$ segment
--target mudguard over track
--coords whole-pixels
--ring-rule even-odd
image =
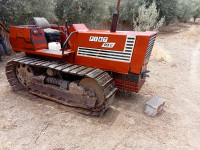
[[[107,72],[102,70],[98,68],[93,68],[85,66],[78,65],[74,65],[69,63],[65,63],[46,60],[38,58],[30,57],[22,57],[20,58],[16,58],[11,60],[7,63],[6,70],[6,75],[9,83],[14,91],[26,90],[33,94],[37,95],[44,98],[69,106],[76,107],[78,112],[88,115],[97,115],[95,116],[101,115],[107,110],[112,103],[114,99],[115,94],[117,90],[113,80]],[[104,101],[99,105],[95,105],[95,98],[87,95],[81,95],[72,93],[68,90],[42,83],[44,80],[42,76],[33,76],[30,80],[33,82],[27,87],[21,84],[18,79],[16,73],[16,68],[18,64],[27,65],[31,66],[33,68],[51,69],[62,73],[63,74],[68,74],[84,78],[90,78],[96,81],[103,90],[103,97]]]

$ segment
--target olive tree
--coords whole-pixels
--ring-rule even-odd
[[[54,0],[48,0],[50,1],[42,0],[36,0],[32,1],[28,0],[2,0],[4,1],[0,1],[0,11],[1,17],[0,19],[6,22],[8,27],[10,25],[30,24],[33,22],[33,17],[44,17],[51,21],[56,21],[56,18],[54,14],[54,9],[55,5]]]
[[[151,5],[154,1],[155,2],[157,9],[159,12],[159,19],[163,18],[164,16],[165,18],[165,24],[167,24],[168,25],[173,23],[176,22],[177,18],[178,0],[161,0],[163,1],[159,0],[145,0],[145,4],[146,2],[147,7]]]
[[[104,5],[104,2],[97,0],[57,0],[56,2],[55,13],[60,22],[64,22],[66,19],[70,21],[72,23],[81,23],[94,24],[102,20],[104,13],[103,9]]]
[[[179,0],[178,3],[177,16],[178,20],[185,22],[186,22],[192,18],[196,11],[197,11],[196,0],[189,0],[191,1],[185,0]]]
[[[200,1],[198,0],[196,0],[195,4],[196,8],[196,10],[193,15],[194,22],[196,22],[196,19],[200,17]]]
[[[157,30],[160,26],[162,26],[165,20],[164,17],[158,20],[159,16],[159,11],[158,13],[157,8],[155,2],[153,2],[147,9],[145,4],[139,7],[138,11],[138,15],[135,20],[134,18],[133,25],[134,30],[141,31],[153,30]]]

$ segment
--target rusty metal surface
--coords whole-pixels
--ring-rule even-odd
[[[33,63],[38,61],[40,59],[32,59],[30,60],[29,60],[25,62],[24,63],[24,64],[28,64]]]
[[[5,73],[7,74],[6,75],[8,80],[12,78],[16,78],[16,76],[14,72],[13,71],[9,71]]]
[[[56,67],[55,69],[59,71],[60,71],[68,67],[72,66],[72,64],[68,64],[70,63],[60,66]]]
[[[32,76],[30,77],[31,83],[30,84],[34,83],[37,84],[42,84],[40,85],[44,84],[45,76]]]
[[[54,64],[57,64],[57,62],[47,61],[47,62],[40,65],[40,66],[45,67],[47,67]]]
[[[33,58],[29,58],[32,59],[29,63],[26,63],[30,65],[35,65],[39,63],[44,62],[46,63],[46,61],[39,59]]]
[[[27,57],[23,59],[16,61],[19,63],[21,63],[31,60]]]
[[[100,69],[96,69],[86,74],[87,77],[95,78],[103,73],[104,71]]]
[[[62,70],[62,72],[67,73],[72,70],[77,68],[81,66],[75,65],[73,65],[67,68]]]
[[[19,83],[19,82],[16,78],[12,78],[7,81],[9,82],[11,86],[13,86]]]
[[[78,70],[83,66],[77,65],[75,66],[77,67],[75,67],[68,72],[68,73],[73,74],[74,71]]]
[[[96,79],[98,82],[103,78],[106,76],[108,76],[107,72],[102,73],[101,75],[96,78]]]
[[[96,68],[86,67],[88,66],[75,65],[68,63],[63,63],[59,62],[51,61],[35,58],[23,57],[25,58],[17,58],[12,60],[7,63],[6,70],[6,74],[9,82],[11,86],[14,91],[29,89],[29,92],[44,98],[66,105],[76,107],[78,112],[88,115],[102,115],[109,107],[112,103],[117,89],[114,84],[113,80],[108,73],[100,69]],[[23,64],[30,65],[32,68],[37,67],[46,69],[50,68],[61,73],[66,74],[76,75],[85,78],[90,78],[96,80],[100,87],[103,91],[104,95],[103,104],[96,106],[97,98],[88,94],[86,91],[83,95],[79,94],[70,93],[69,90],[63,89],[57,86],[49,84],[44,84],[44,77],[32,76],[30,77],[32,81],[26,88],[22,86],[16,76],[16,67],[19,62]],[[82,93],[84,92],[79,92]]]
[[[33,72],[30,66],[29,65],[21,64],[23,63],[18,63],[16,67],[16,74],[17,78],[22,85],[26,87],[30,82],[30,78],[33,74]]]
[[[101,86],[105,88],[108,84],[109,84],[114,80],[111,78],[105,82],[105,83]]]
[[[70,72],[70,73],[75,74],[77,74],[79,72],[84,71],[82,70],[89,68],[85,66],[81,66],[81,67],[75,69],[71,71]]]
[[[91,78],[83,78],[79,83],[80,86],[85,87],[83,88],[91,94],[89,95],[95,95],[93,96],[97,97],[97,103],[96,105],[97,107],[102,106],[105,101],[105,95],[104,90],[98,83],[95,79]]]
[[[42,84],[38,84],[32,83],[29,87],[30,89],[36,93],[36,95],[46,95],[44,96],[50,99],[51,98],[57,99],[57,103],[58,102],[62,103],[63,102],[69,105],[74,107],[78,107],[88,109],[94,108],[95,106],[96,100],[93,98],[88,97],[90,96],[86,96],[75,94],[73,92],[73,94],[68,91],[69,90],[64,90],[60,89],[55,86],[48,85]]]
[[[97,79],[98,82],[101,86],[106,87],[104,85],[108,80],[112,79],[109,74],[105,73],[103,77]]]
[[[92,68],[90,67],[86,69],[85,69],[78,73],[77,74],[81,76],[83,76],[89,72],[95,69],[96,68]]]
[[[107,98],[111,96],[108,95],[111,95],[109,94],[113,92],[114,89],[115,91],[115,85],[114,80],[113,82],[109,84],[105,89],[104,87],[104,92]]]
[[[29,57],[23,57],[19,58],[15,58],[11,61],[15,62],[19,62],[18,61],[27,59]]]
[[[27,58],[19,61],[16,62],[20,63],[24,63],[23,64],[28,61],[32,61],[31,60]]]
[[[15,61],[13,61],[13,60],[8,62],[6,68],[6,74],[8,81],[10,84],[14,92],[15,91],[23,90],[24,88],[19,82],[16,76],[15,72],[15,68],[17,64],[18,63],[14,62],[17,61],[17,60],[16,58]],[[18,59],[18,60],[22,60],[20,59]]]
[[[15,67],[11,64],[10,66],[9,63],[6,67],[6,72],[12,71],[14,68]]]
[[[44,61],[45,60],[38,60],[36,61],[35,61],[29,64],[30,65],[40,66],[41,65],[48,62]]]
[[[49,68],[53,69],[60,66],[65,65],[63,63],[59,62],[60,63],[53,64],[48,67]]]
[[[24,90],[24,87],[20,84],[19,83],[13,86],[12,87],[13,91],[17,91]]]

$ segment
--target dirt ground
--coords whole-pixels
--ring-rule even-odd
[[[100,150],[124,150],[143,149],[148,150],[152,149],[167,150],[165,149],[198,150],[200,147],[200,25],[189,23],[175,25],[168,27],[164,27],[158,35],[150,62],[148,66],[151,71],[150,76],[145,84],[139,94],[123,93],[118,93],[114,103],[105,115],[101,117],[90,117],[82,115],[73,111],[68,107],[24,93],[16,93],[11,90],[5,76],[5,69],[6,61],[15,56],[3,57],[4,62],[0,64],[0,150],[54,150],[70,150],[79,149],[87,150],[91,149]],[[155,96],[159,96],[166,99],[166,104],[162,113],[155,117],[148,117],[144,112],[146,101]]]

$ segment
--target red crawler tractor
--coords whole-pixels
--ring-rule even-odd
[[[25,56],[20,58],[16,58],[8,62],[6,68],[6,75],[11,86],[14,91],[22,90],[26,90],[31,93],[66,105],[78,108],[83,113],[91,115],[100,115],[104,113],[113,101],[117,89],[121,89],[133,92],[139,92],[147,76],[147,66],[152,49],[156,36],[156,32],[116,31],[119,12],[118,7],[114,14],[111,30],[90,30],[83,24],[75,24],[68,28],[68,25],[64,26],[50,25],[46,19],[42,18],[34,18],[35,25],[12,26],[10,29],[10,41],[14,51],[25,52]]]

